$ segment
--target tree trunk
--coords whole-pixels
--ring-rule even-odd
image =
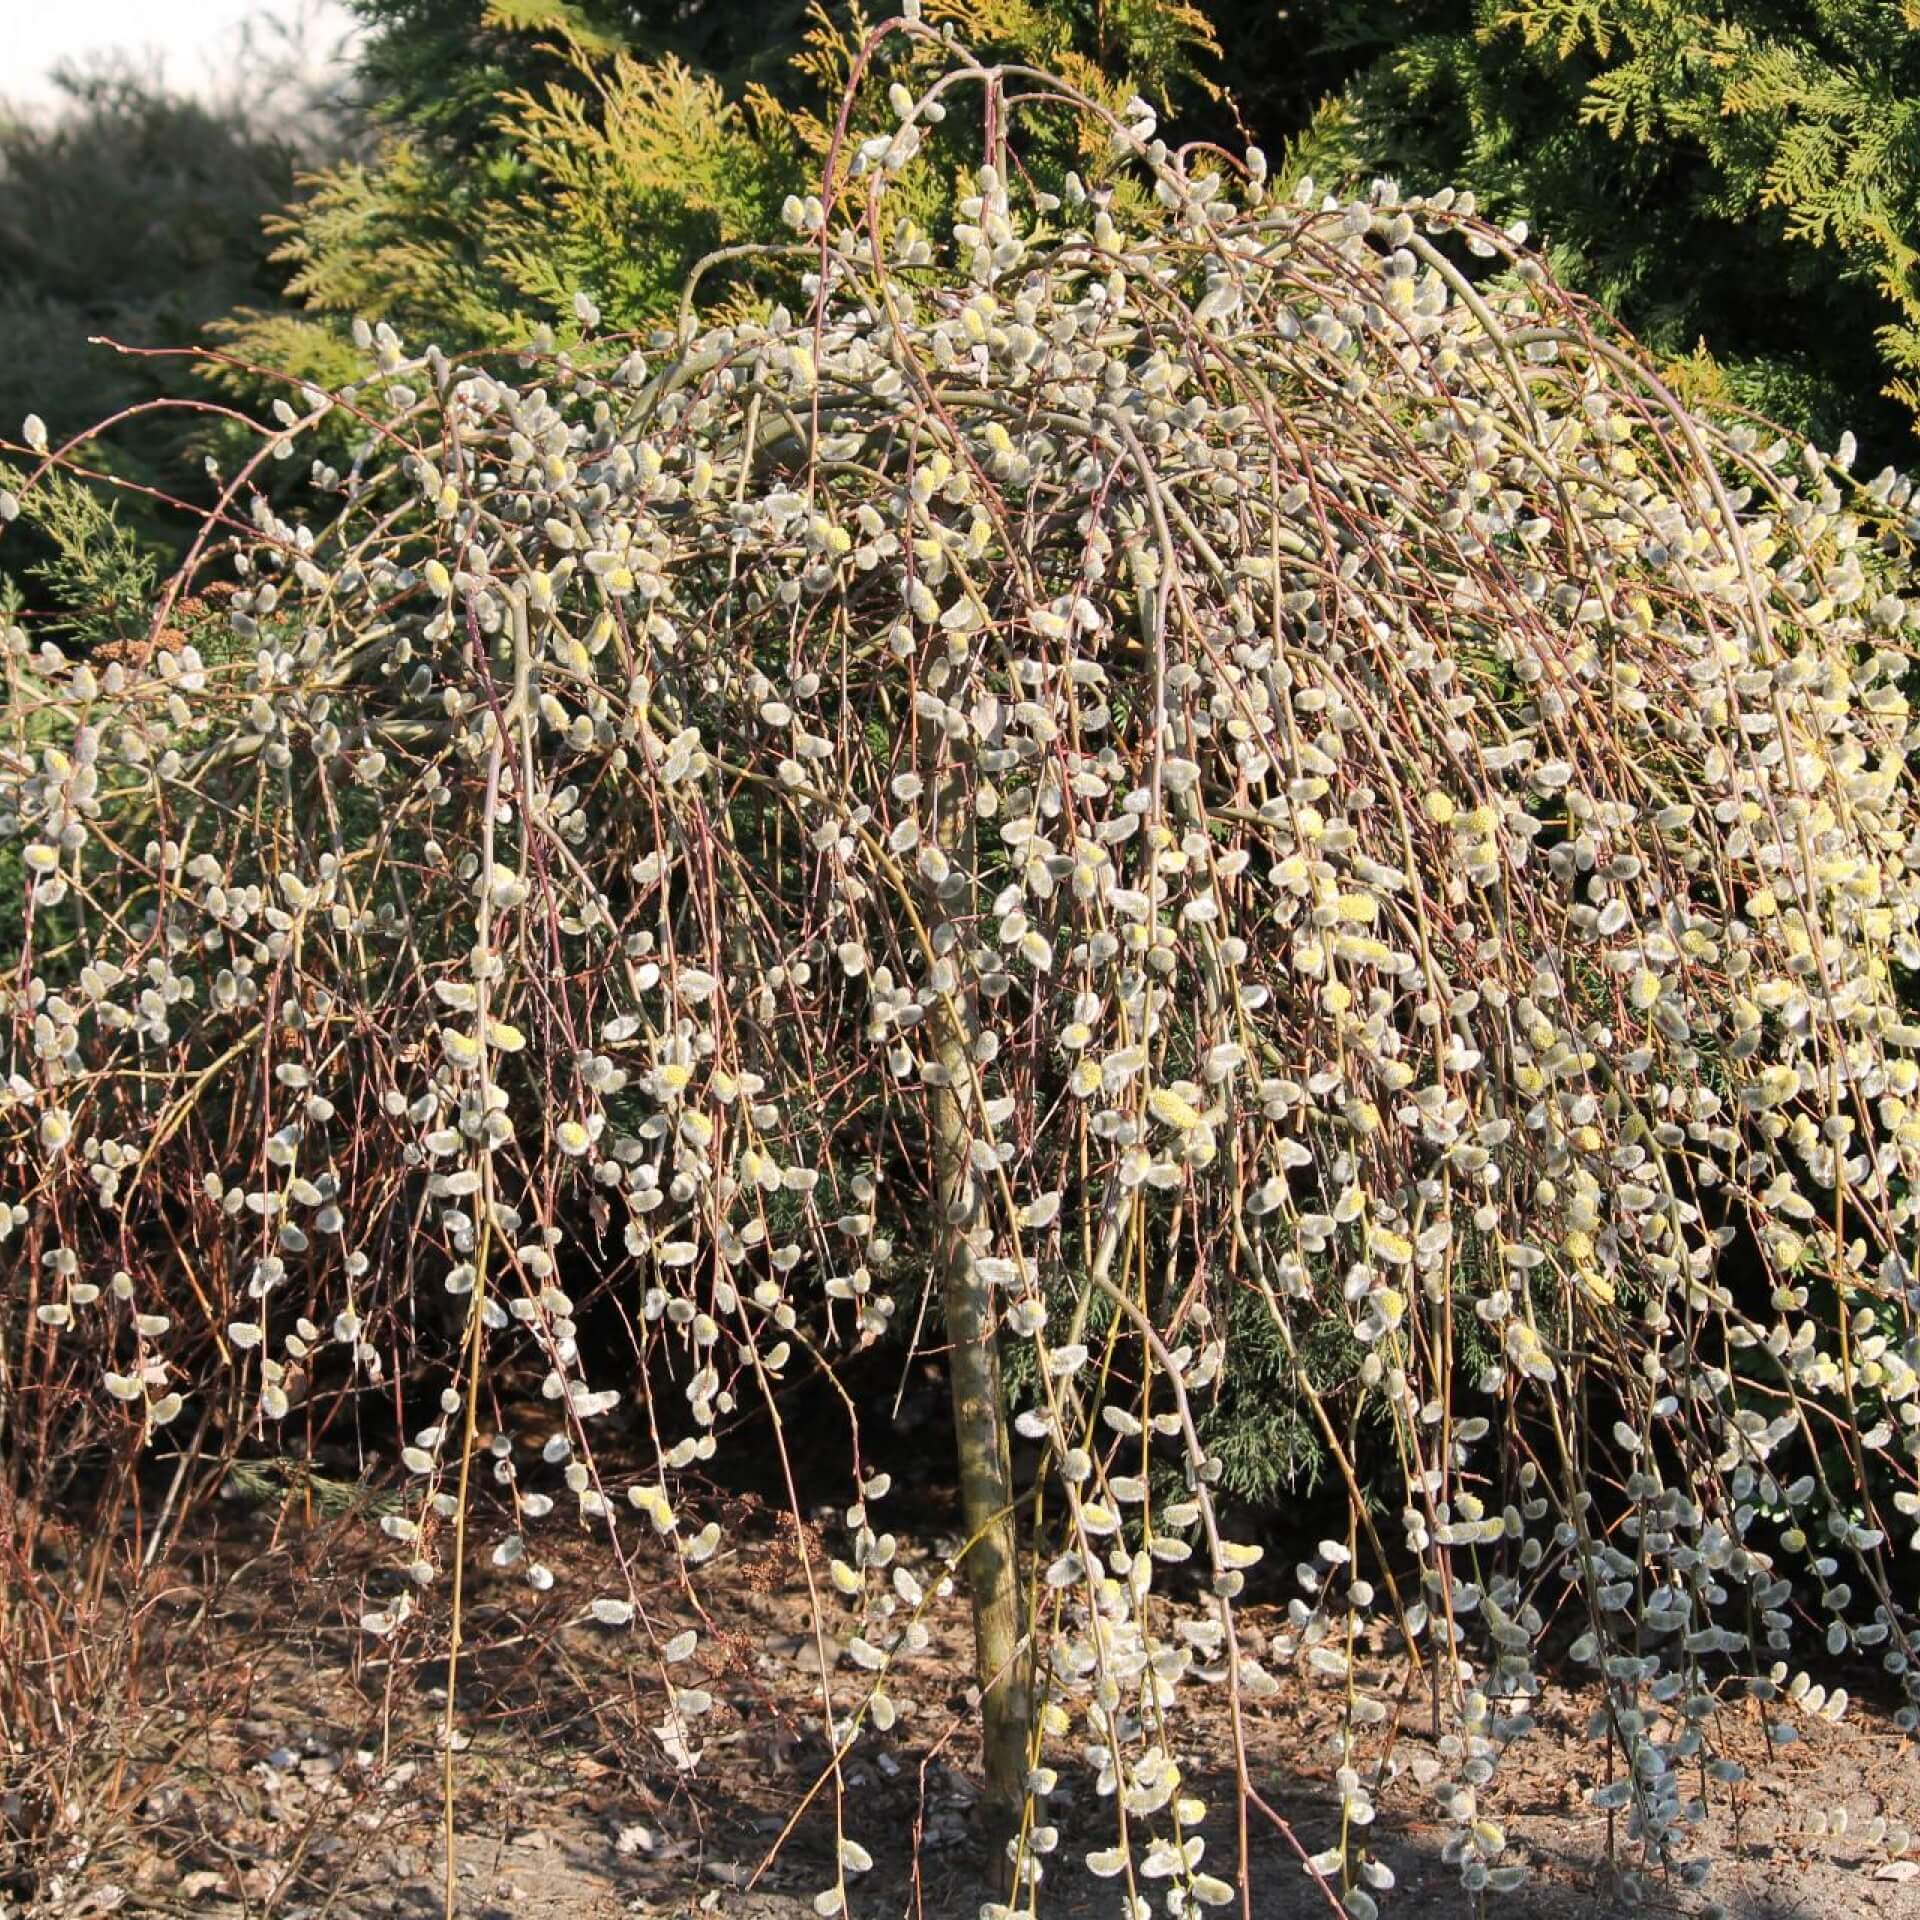
[[[976,1228],[951,1226],[942,1282],[950,1355],[950,1387],[958,1455],[961,1520],[969,1547],[964,1561],[975,1631],[977,1680],[980,1687],[985,1788],[981,1819],[997,1883],[1007,1878],[1006,1843],[1018,1830],[1024,1798],[1032,1698],[1019,1581],[1009,1437],[992,1303],[974,1264],[982,1245]],[[936,1093],[936,1148],[941,1196],[950,1220],[975,1200],[967,1160],[968,1134],[958,1098]]]
[[[942,1249],[940,1278],[950,1354],[950,1386],[958,1459],[962,1529],[969,1544],[964,1561],[975,1632],[977,1678],[981,1699],[984,1782],[981,1821],[993,1881],[1003,1895],[1011,1888],[1008,1843],[1020,1831],[1032,1718],[1030,1660],[1019,1575],[1009,1432],[991,1292],[975,1264],[990,1242],[971,1160],[974,1083],[971,1051],[979,1028],[974,994],[963,987],[934,1006],[937,1055],[950,1084],[931,1092],[931,1118]],[[972,807],[961,781],[949,777],[939,801],[939,836],[960,865],[970,870]]]

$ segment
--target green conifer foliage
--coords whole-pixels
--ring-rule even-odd
[[[1348,191],[1373,175],[1471,188],[1492,213],[1531,220],[1561,274],[1644,336],[1692,400],[1754,408],[1830,442],[1852,427],[1883,457],[1897,457],[1920,399],[1919,7],[1906,0],[1262,0],[928,0],[925,12],[983,55],[1049,67],[1116,106],[1136,92],[1169,109],[1180,135],[1291,149],[1291,170]],[[522,337],[585,283],[613,321],[639,326],[671,309],[683,270],[708,247],[768,237],[768,216],[824,156],[836,102],[866,33],[887,9],[786,0],[356,0],[368,30],[359,77],[384,110],[389,141],[374,161],[313,179],[279,235],[306,320],[249,315],[234,337],[248,357],[338,377],[345,317],[358,313],[477,344]],[[759,256],[707,281],[705,301],[766,306],[792,291],[773,260]],[[936,221],[955,169],[976,159],[949,136],[929,140],[924,193],[900,201]],[[865,76],[871,98],[903,75],[891,52]],[[1100,157],[1056,150],[1041,162],[1096,170]]]
[[[1326,176],[1388,171],[1415,185],[1469,185],[1492,212],[1531,220],[1564,275],[1627,321],[1672,362],[1692,398],[1754,406],[1828,440],[1850,426],[1895,457],[1920,399],[1920,143],[1920,7],[1842,0],[1332,0],[1310,22],[1331,47],[1363,60],[1356,76],[1295,143],[1295,164]]]
[[[300,314],[246,310],[226,330],[237,357],[329,381],[343,377],[347,321],[362,317],[474,347],[521,343],[538,324],[566,320],[575,291],[589,292],[612,326],[638,327],[672,310],[691,264],[716,248],[782,239],[782,205],[820,174],[834,141],[838,102],[851,79],[871,104],[927,60],[891,42],[874,58],[862,53],[877,18],[856,7],[614,4],[600,0],[359,0],[369,30],[359,78],[381,107],[387,135],[375,158],[318,172],[275,227]],[[1202,70],[1219,50],[1204,12],[1183,0],[937,0],[924,11],[981,54],[1055,70],[1117,109],[1131,96],[1212,98]],[[938,225],[952,204],[955,170],[980,158],[964,140],[931,128],[924,156],[898,196],[896,216]],[[794,287],[790,255],[748,254],[702,286],[711,305],[765,306]],[[1028,163],[1098,179],[1110,160],[1063,118],[1057,141],[1039,146]],[[850,145],[835,159],[843,170],[859,163]]]

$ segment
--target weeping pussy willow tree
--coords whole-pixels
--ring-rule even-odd
[[[236,491],[199,564],[233,582],[227,663],[157,622],[151,653],[101,666],[11,637],[0,810],[26,879],[6,1004],[7,1410],[14,1471],[31,1488],[35,1446],[130,1460],[165,1426],[227,1449],[269,1442],[303,1390],[397,1404],[396,1587],[367,1603],[367,1633],[458,1649],[464,1566],[482,1555],[547,1590],[554,1531],[583,1526],[612,1549],[573,1613],[637,1641],[663,1688],[662,1749],[683,1761],[702,1736],[706,1630],[661,1627],[659,1568],[696,1611],[721,1532],[690,1479],[752,1407],[787,1460],[780,1385],[924,1313],[950,1354],[993,1837],[1009,1858],[999,1911],[1029,1909],[1065,1856],[1046,1798],[1061,1769],[1085,1770],[1107,1812],[1083,1860],[1135,1913],[1250,1902],[1262,1729],[1293,1674],[1341,1699],[1338,1833],[1307,1864],[1356,1916],[1391,1878],[1366,1840],[1391,1712],[1359,1636],[1395,1632],[1456,1736],[1439,1803],[1470,1890],[1519,1882],[1485,1784],[1543,1681],[1545,1616],[1570,1609],[1631,1835],[1687,1875],[1727,1703],[1754,1696],[1774,1724],[1845,1699],[1790,1672],[1802,1634],[1831,1662],[1864,1654],[1919,1699],[1903,1521],[1915,1511],[1914,1227],[1920,1035],[1900,996],[1917,948],[1909,606],[1886,589],[1906,488],[1683,412],[1634,352],[1454,198],[1268,202],[1261,156],[1168,150],[1144,105],[1104,121],[1160,208],[1125,231],[1100,201],[1028,191],[1018,141],[1030,115],[1105,111],[1044,74],[972,63],[960,48],[885,128],[855,128],[833,202],[793,201],[812,305],[756,324],[477,365],[371,334],[360,384],[289,396],[281,452],[332,407],[364,422],[334,513],[291,523]],[[1254,1549],[1231,1538],[1200,1424],[1246,1298],[1292,1349],[1330,1320],[1348,1331],[1393,1479],[1366,1486],[1328,1419],[1353,1516],[1300,1572],[1284,1628],[1256,1651],[1236,1622]],[[942,1594],[895,1564],[887,1470],[850,1429],[838,1557],[807,1568],[816,1619],[847,1651],[819,1686],[841,1869],[817,1911],[856,1906],[868,1852],[843,1760],[893,1727]],[[888,184],[947,110],[982,111],[991,151],[942,250],[890,214]],[[494,1371],[531,1352],[545,1370],[551,1437],[533,1451],[492,1434]],[[459,1336],[444,1392],[397,1383],[433,1301]],[[1236,1757],[1210,1802],[1186,1754],[1222,1702]],[[1015,1349],[1036,1385],[1012,1418],[1000,1360]],[[630,1344],[581,1338],[590,1299]],[[1015,1487],[1010,1422],[1043,1462]]]

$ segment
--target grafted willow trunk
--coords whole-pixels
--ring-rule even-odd
[[[975,1095],[974,1045],[980,1028],[971,989],[938,1000],[936,1055],[948,1084],[934,1090],[930,1112],[939,1221],[940,1275],[949,1346],[950,1393],[955,1427],[962,1529],[968,1545],[964,1559],[974,1631],[981,1719],[984,1792],[980,1823],[991,1876],[1002,1891],[1011,1891],[1009,1842],[1018,1831],[1024,1801],[1031,1716],[1030,1664],[1020,1589],[1009,1432],[992,1297],[978,1264],[990,1241],[971,1157]],[[961,778],[950,770],[940,784],[938,840],[964,874],[973,872],[971,799]]]
[[[957,1446],[962,1527],[970,1544],[965,1559],[976,1645],[976,1669],[980,1689],[985,1793],[981,1823],[997,1880],[1005,1880],[1009,1865],[1004,1846],[1017,1830],[1023,1800],[1031,1713],[1031,1693],[1019,1581],[1009,1441],[999,1357],[990,1299],[976,1267],[978,1229],[955,1229],[944,1262],[943,1297],[950,1344],[950,1384]],[[936,1122],[942,1197],[966,1203],[966,1133],[953,1095],[942,1093],[937,1100]]]

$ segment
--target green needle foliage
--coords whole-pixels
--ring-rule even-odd
[[[354,0],[364,33],[355,57],[360,82],[394,129],[404,128],[442,154],[471,159],[497,150],[499,101],[512,94],[580,85],[580,71],[565,49],[570,44],[597,61],[622,53],[648,63],[671,58],[721,80],[734,98],[756,83],[778,91],[787,81],[788,64],[803,46],[808,0],[678,0],[666,5],[639,0],[388,0]]]
[[[1849,426],[1876,443],[1876,457],[1900,457],[1920,387],[1920,9],[1905,0],[1340,0],[1311,10],[1310,28],[1363,66],[1297,141],[1296,161],[1321,173],[1387,171],[1415,185],[1467,185],[1498,216],[1530,219],[1562,275],[1620,315],[1669,360],[1694,399],[1753,406],[1829,443]]]
[[[1698,403],[1753,408],[1830,444],[1851,427],[1882,457],[1898,457],[1919,398],[1920,38],[1914,6],[1821,0],[1317,0],[1283,9],[1235,0],[938,0],[925,10],[987,56],[1048,66],[1111,106],[1142,93],[1198,136],[1291,149],[1286,174],[1363,186],[1370,175],[1472,188],[1493,215],[1531,220],[1561,276],[1623,318],[1661,355],[1676,386]],[[565,313],[565,289],[589,285],[613,323],[639,327],[670,308],[685,269],[708,248],[768,237],[769,215],[824,159],[832,115],[872,18],[851,6],[579,0],[362,0],[361,84],[383,105],[387,139],[374,159],[311,179],[279,235],[303,318],[249,316],[234,338],[256,360],[340,379],[344,320],[355,314],[478,344],[512,342]],[[709,304],[790,297],[790,284],[764,260],[734,263],[705,286]],[[1095,164],[1064,130],[1031,157],[1046,183]],[[863,100],[912,75],[913,58],[891,48],[863,73]],[[927,157],[942,184],[979,157],[936,137]]]
[[[569,328],[572,291],[589,289],[611,327],[637,328],[668,315],[693,264],[713,249],[777,239],[783,203],[822,181],[847,87],[869,108],[928,67],[929,52],[894,41],[863,52],[875,18],[857,6],[675,7],[568,0],[360,0],[369,29],[361,82],[382,103],[386,137],[373,159],[319,172],[275,226],[299,314],[246,312],[227,331],[239,356],[328,383],[347,378],[346,323],[357,316],[471,347],[519,345],[544,323]],[[1202,69],[1217,47],[1203,12],[1188,0],[937,0],[925,10],[987,56],[1054,69],[1115,109],[1133,94],[1206,98]],[[928,145],[889,216],[938,226],[951,202],[956,171],[978,162],[978,130],[929,131]],[[761,310],[797,286],[791,260],[738,259],[703,283],[704,300],[725,310]],[[1068,116],[1056,116],[1028,159],[1045,185],[1076,167],[1097,180],[1110,160]]]

